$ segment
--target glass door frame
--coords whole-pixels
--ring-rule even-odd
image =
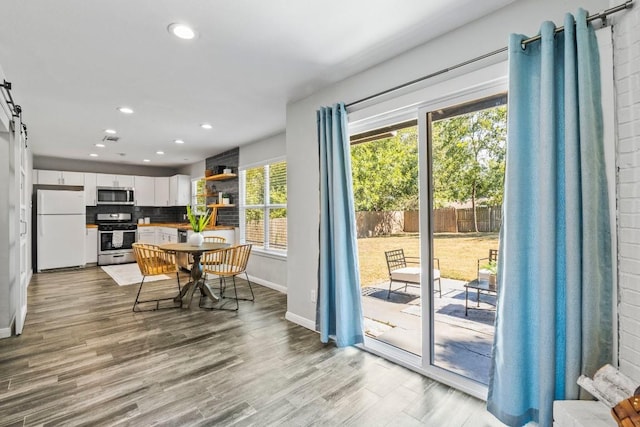
[[[422,357],[366,336],[361,348],[379,356],[478,398],[486,401],[488,389],[485,385],[437,366],[433,365],[433,353],[434,327],[432,315],[433,299],[432,239],[433,233],[431,151],[427,144],[427,135],[428,113],[441,109],[485,98],[507,90],[506,62],[472,72],[398,98],[394,101],[396,108],[389,108],[390,114],[380,114],[380,106],[371,107],[371,119],[367,119],[367,108],[350,115],[350,133],[359,133],[394,123],[417,118],[418,125],[419,196],[420,210],[430,215],[420,215],[420,260],[432,260],[427,263],[421,262],[421,281]],[[415,103],[418,97],[431,101]],[[388,108],[390,103],[385,103]]]

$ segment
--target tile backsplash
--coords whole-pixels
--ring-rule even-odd
[[[103,205],[99,206],[86,206],[86,224],[92,224],[96,222],[96,215],[99,213],[132,213],[132,222],[137,222],[139,218],[149,217],[152,223],[166,222],[186,222],[186,208],[181,206],[173,207],[145,207],[133,206],[111,205]]]

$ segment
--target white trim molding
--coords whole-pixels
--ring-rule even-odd
[[[315,321],[308,319],[293,313],[287,310],[285,317],[285,319],[291,322],[299,325],[315,332],[316,332],[315,327]]]
[[[256,277],[249,275],[248,276],[250,281],[259,285],[275,290],[284,294],[287,294],[287,288],[286,286],[275,283]]]

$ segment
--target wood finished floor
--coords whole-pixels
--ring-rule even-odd
[[[137,291],[137,285],[119,287],[98,267],[35,275],[29,287],[29,311],[22,336],[0,340],[0,426],[102,425],[135,426],[157,425],[178,426],[230,425],[239,426],[305,426],[309,425],[400,426],[487,426],[500,425],[484,408],[483,402],[356,348],[341,349],[320,343],[318,334],[285,320],[286,295],[256,285],[256,303],[242,301],[238,313],[199,310],[194,296],[193,308],[132,313],[131,306]],[[149,282],[154,294],[173,293],[175,281]]]

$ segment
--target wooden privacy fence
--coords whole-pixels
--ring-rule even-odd
[[[359,238],[393,234],[404,232],[419,232],[420,211],[398,211],[362,212],[356,212],[357,234]],[[473,232],[473,210],[469,208],[460,209],[452,208],[440,208],[434,210],[433,216],[434,220],[434,232],[440,233]],[[496,232],[500,230],[502,219],[502,210],[500,205],[490,207],[480,207],[476,209],[478,228],[478,232]]]

